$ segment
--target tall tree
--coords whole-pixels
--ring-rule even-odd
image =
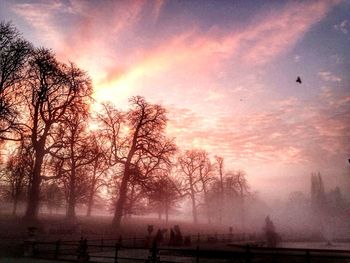
[[[240,213],[241,219],[241,227],[243,232],[245,229],[245,197],[250,194],[249,193],[249,189],[248,182],[246,177],[246,173],[242,170],[237,170],[239,171],[228,173],[226,175],[226,179],[225,177],[226,185],[226,191],[227,199],[230,200],[234,199],[234,197],[237,197],[239,204]]]
[[[201,159],[201,164],[199,168],[199,178],[203,192],[205,209],[207,214],[208,223],[211,223],[211,216],[209,200],[209,188],[214,179],[214,175],[215,167],[211,162],[206,151],[202,151]]]
[[[87,210],[87,216],[91,216],[92,210],[94,204],[94,200],[99,191],[101,187],[108,185],[108,181],[107,174],[109,167],[110,167],[108,163],[104,152],[101,145],[101,141],[97,138],[98,134],[95,134],[91,139],[92,149],[92,153],[93,161],[88,165],[86,170],[87,172],[87,180],[89,185],[88,187]]]
[[[99,115],[100,120],[103,128],[106,132],[106,137],[109,138],[109,147],[110,159],[113,165],[118,165],[122,166],[122,172],[113,221],[114,225],[119,229],[127,198],[129,184],[132,177],[145,177],[150,174],[164,163],[170,163],[170,156],[175,152],[176,148],[173,142],[165,137],[165,130],[167,121],[165,109],[162,106],[148,103],[143,97],[138,96],[130,98],[131,109],[125,114],[116,110],[110,105],[104,106],[104,113]]]
[[[182,196],[181,192],[179,190],[179,184],[175,178],[171,177],[169,173],[163,173],[163,171],[158,171],[156,177],[151,181],[149,185],[149,189],[148,193],[150,205],[159,213],[159,219],[164,212],[165,216],[165,221],[167,225],[168,223],[170,210],[175,207],[177,203]]]
[[[245,197],[249,194],[249,189],[247,180],[245,172],[241,170],[236,171],[238,172],[228,172],[224,174],[222,178],[222,183],[220,178],[216,178],[210,186],[208,197],[209,196],[210,211],[213,215],[217,215],[216,218],[221,224],[224,220],[228,223],[232,224],[232,220],[236,215],[241,217],[236,219],[241,222],[242,227],[244,227],[244,201]],[[218,208],[220,208],[220,211],[224,211],[226,213],[218,213]]]
[[[16,125],[16,119],[18,111],[17,111],[15,106],[19,101],[18,95],[22,92],[20,84],[19,83],[23,81],[24,75],[24,69],[30,53],[32,49],[31,45],[25,40],[21,36],[15,27],[10,23],[0,22],[0,139],[16,139],[10,134]]]
[[[183,175],[183,180],[181,188],[183,194],[189,197],[191,201],[192,209],[193,222],[196,223],[198,222],[198,214],[197,210],[198,206],[198,195],[202,190],[200,184],[201,180],[199,171],[203,164],[202,159],[202,152],[199,150],[188,150],[181,154],[178,158],[178,163],[180,171]]]
[[[47,209],[48,209],[51,215],[54,208],[56,211],[63,206],[64,198],[64,194],[63,196],[62,188],[56,183],[58,182],[52,182],[47,185],[44,185],[43,190],[42,196],[45,201]]]
[[[31,150],[29,146],[25,144],[25,141],[22,141],[19,146],[9,157],[7,161],[4,175],[2,179],[9,186],[9,190],[7,192],[7,197],[11,199],[13,203],[13,207],[12,214],[16,216],[18,203],[22,198],[25,193],[28,186],[29,181],[32,167],[32,154]]]
[[[23,116],[27,118],[23,125],[31,139],[31,143],[34,151],[34,165],[29,192],[26,216],[29,219],[36,219],[38,214],[40,190],[40,184],[43,179],[50,179],[41,175],[44,158],[47,154],[61,146],[55,140],[59,124],[63,121],[67,114],[69,107],[79,104],[84,105],[89,97],[92,93],[92,89],[90,80],[84,72],[79,69],[72,63],[68,65],[62,64],[57,61],[51,51],[44,49],[36,49],[30,59],[29,64],[29,68],[26,75],[25,87],[26,91],[25,98],[26,96],[25,111],[29,113]]]
[[[222,204],[223,206],[224,202],[224,158],[220,156],[215,156],[215,159],[217,164],[219,175],[219,184],[220,188],[219,197],[220,198],[219,207],[217,207],[219,212],[219,218],[220,224],[222,220],[223,210]]]
[[[55,153],[53,154],[55,158],[59,159],[58,162],[62,162],[61,167],[61,175],[63,176],[62,181],[64,182],[67,195],[67,219],[75,219],[76,214],[75,209],[77,203],[77,199],[79,199],[89,191],[83,188],[88,186],[88,176],[82,170],[86,170],[91,163],[97,158],[100,153],[95,151],[96,150],[92,143],[92,138],[88,134],[86,121],[88,116],[88,107],[76,109],[78,108],[73,107],[67,111],[68,114],[64,117],[59,130],[61,135],[60,138],[55,138],[56,141],[60,143],[62,147]],[[79,176],[83,176],[86,175],[85,178],[79,178]],[[80,195],[78,195],[78,187],[80,190]]]

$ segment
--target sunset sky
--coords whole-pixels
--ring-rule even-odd
[[[131,95],[143,95],[149,102],[160,103],[167,108],[169,117],[168,134],[176,138],[178,144],[184,149],[195,147],[206,149],[213,155],[217,154],[225,157],[226,170],[243,169],[247,172],[251,188],[264,195],[276,196],[281,193],[285,195],[294,190],[310,191],[310,172],[321,172],[329,187],[350,185],[350,165],[347,160],[350,156],[350,1],[203,1],[80,1],[76,0],[56,1],[20,1],[0,0],[0,19],[12,22],[23,33],[24,37],[36,45],[51,48],[62,61],[72,61],[88,72],[93,81],[96,101],[110,100],[121,108],[126,108],[128,99]],[[295,82],[297,76],[301,77],[302,85]]]

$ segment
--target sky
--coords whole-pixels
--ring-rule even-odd
[[[291,191],[300,190],[308,194],[310,187],[310,173],[321,172],[328,189],[340,185],[345,192],[350,186],[350,122],[350,1],[333,0],[327,1],[213,1],[156,0],[152,1],[88,1],[78,0],[30,1],[0,0],[0,19],[12,22],[26,38],[37,46],[51,48],[62,62],[72,61],[88,72],[94,83],[94,96],[97,102],[109,100],[126,110],[130,96],[141,95],[153,103],[160,103],[168,109],[169,123],[167,129],[168,136],[175,137],[181,149],[203,148],[213,155],[225,156],[225,170],[244,169],[247,173],[252,191],[275,198],[288,195]],[[302,84],[296,83],[297,76],[301,76]]]

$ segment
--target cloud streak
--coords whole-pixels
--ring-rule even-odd
[[[120,2],[103,2],[104,4],[96,2],[72,1],[67,4],[57,1],[51,3],[21,4],[15,4],[14,11],[23,17],[50,42],[55,43],[59,56],[71,59],[90,72],[95,82],[99,99],[106,99],[105,93],[113,92],[118,96],[127,96],[131,94],[125,90],[136,89],[144,77],[158,76],[160,74],[172,75],[186,74],[190,75],[200,71],[205,77],[215,75],[232,61],[238,64],[243,63],[250,66],[263,65],[270,62],[293,47],[311,26],[320,21],[338,1],[315,1],[300,3],[289,3],[278,9],[258,15],[251,24],[240,29],[229,28],[224,30],[213,27],[206,31],[199,29],[195,23],[187,31],[176,32],[176,36],[165,37],[153,36],[156,41],[143,41],[151,45],[125,45],[129,37],[135,37],[137,33],[150,16],[151,21],[157,20],[162,9],[166,6],[166,1],[156,1],[149,3],[142,1]],[[69,18],[74,15],[76,22],[68,24],[71,28],[70,34],[65,34],[60,27],[62,14]],[[115,88],[106,88],[111,86]]]
[[[225,155],[228,159],[243,163],[248,162],[260,162],[294,164],[316,163],[320,164],[345,155],[350,151],[350,123],[348,119],[350,112],[349,102],[350,96],[343,98],[332,93],[328,98],[324,97],[318,101],[310,104],[305,104],[294,98],[275,102],[277,108],[259,113],[255,113],[239,118],[235,116],[218,117],[215,126],[205,128],[205,117],[201,117],[188,110],[183,109],[171,115],[176,119],[170,119],[170,133],[178,137],[179,143],[186,147],[194,147],[199,140],[202,146],[216,153]],[[190,133],[183,133],[189,129]]]

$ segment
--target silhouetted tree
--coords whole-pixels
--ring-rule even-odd
[[[83,105],[92,92],[91,82],[85,73],[72,64],[66,65],[59,63],[51,52],[45,49],[36,49],[30,59],[29,64],[29,68],[26,75],[25,88],[26,105],[24,110],[28,113],[22,118],[26,119],[23,123],[27,133],[31,139],[31,144],[34,151],[34,163],[28,199],[28,204],[25,216],[29,219],[36,219],[38,214],[40,190],[40,184],[43,179],[51,179],[41,174],[45,156],[52,151],[54,151],[62,145],[54,140],[57,135],[57,127],[64,119],[70,106],[79,104]]]
[[[240,220],[243,229],[245,220],[244,215],[245,214],[244,207],[244,201],[245,197],[249,195],[248,187],[248,183],[246,177],[245,172],[240,170],[236,172],[226,172],[222,178],[222,186],[221,183],[221,178],[216,178],[212,184],[209,190],[209,197],[210,211],[213,215],[217,215],[216,219],[220,222],[222,222],[225,215],[227,223],[232,223],[232,218],[236,215],[240,215]],[[221,211],[225,211],[225,214],[222,213],[222,214],[216,212],[221,206]]]
[[[61,188],[56,184],[58,183],[51,183],[49,184],[44,186],[43,189],[43,198],[45,201],[50,214],[52,214],[53,209],[57,210],[58,209],[62,207],[64,202],[64,195]]]
[[[128,186],[128,190],[127,191],[128,193],[126,197],[126,201],[124,206],[124,210],[123,214],[126,216],[131,217],[132,215],[143,214],[146,210],[147,200],[147,196],[145,188],[140,183],[137,179],[137,176],[131,176]]]
[[[238,193],[239,205],[240,206],[241,224],[242,229],[244,232],[245,224],[244,226],[245,220],[245,197],[250,194],[249,193],[249,188],[248,183],[246,178],[246,174],[243,170],[239,170],[237,171],[232,173],[228,173],[226,176],[226,182],[229,195],[228,198],[229,201],[232,197],[231,193],[233,192],[233,196],[237,196],[237,192]]]
[[[209,188],[214,179],[214,175],[215,167],[211,162],[206,151],[202,151],[201,160],[201,164],[199,168],[199,178],[203,192],[204,198],[204,203],[207,216],[209,224],[211,221],[211,217],[209,195]]]
[[[67,199],[67,219],[75,219],[75,209],[77,200],[88,194],[88,189],[82,189],[88,186],[88,176],[85,171],[89,165],[97,158],[100,153],[96,151],[95,146],[91,145],[93,142],[87,131],[87,125],[86,123],[88,115],[88,109],[86,105],[85,109],[79,108],[79,110],[74,107],[73,110],[68,110],[66,115],[60,125],[60,139],[56,138],[56,141],[60,143],[62,147],[57,152],[53,154],[55,158],[59,159],[62,163],[62,169],[61,174],[63,177],[62,179],[65,185],[66,193],[68,194]],[[77,189],[80,188],[80,195],[77,194]],[[78,178],[79,175],[84,176],[85,174],[85,178]]]
[[[219,176],[219,184],[220,188],[219,195],[220,200],[219,205],[217,208],[219,213],[219,222],[221,223],[222,221],[223,211],[224,197],[224,184],[223,180],[224,174],[224,158],[220,156],[215,156],[215,158],[217,165]]]
[[[198,214],[197,210],[198,202],[198,195],[202,190],[200,186],[201,179],[199,171],[202,165],[202,152],[199,150],[189,150],[179,155],[178,160],[180,171],[183,175],[183,180],[182,184],[181,189],[184,195],[189,197],[191,201],[192,209],[193,222],[196,223],[198,222]]]
[[[109,166],[104,152],[101,145],[101,141],[97,138],[98,134],[94,134],[91,138],[91,146],[93,161],[87,165],[86,171],[87,175],[87,180],[89,185],[88,187],[87,212],[87,216],[91,216],[92,208],[94,204],[94,199],[98,192],[101,187],[108,185],[108,178],[106,177]]]
[[[161,216],[164,212],[166,224],[168,224],[169,217],[169,213],[172,208],[176,206],[177,202],[181,199],[182,196],[179,190],[179,183],[175,179],[170,176],[168,171],[158,171],[157,174],[149,184],[148,196],[151,207],[155,208],[159,215],[160,220]]]
[[[31,148],[25,145],[25,141],[22,141],[19,146],[9,157],[7,161],[4,173],[2,179],[9,187],[5,194],[13,203],[13,207],[12,214],[15,215],[17,211],[17,207],[18,203],[23,197],[25,193],[28,186],[32,167]]]
[[[15,108],[21,99],[17,98],[21,95],[22,90],[19,82],[23,82],[24,76],[24,69],[30,53],[32,49],[31,45],[25,40],[21,36],[15,27],[10,23],[0,22],[0,139],[19,139],[10,135],[16,125],[16,118],[19,110]]]
[[[312,174],[311,177],[311,204],[313,212],[319,215],[325,212],[327,203],[326,202],[326,196],[323,181],[321,176],[319,172],[318,174]]]
[[[149,175],[161,165],[165,163],[170,163],[170,156],[175,152],[176,148],[173,142],[167,139],[164,135],[167,121],[165,109],[159,105],[151,104],[147,102],[144,98],[138,96],[130,98],[131,109],[125,114],[118,111],[110,105],[105,105],[103,114],[99,114],[99,118],[102,126],[105,131],[105,137],[109,138],[109,147],[110,159],[112,164],[122,166],[122,173],[116,206],[113,220],[113,224],[119,228],[127,199],[129,185],[131,177],[145,178]]]

